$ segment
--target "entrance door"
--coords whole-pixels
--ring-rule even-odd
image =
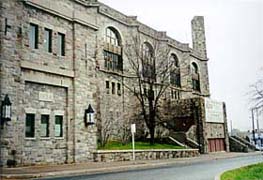
[[[208,152],[214,152],[225,151],[225,145],[224,140],[223,138],[220,138],[216,139],[208,139]]]

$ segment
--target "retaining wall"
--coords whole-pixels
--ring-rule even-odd
[[[148,160],[167,159],[177,158],[190,157],[194,157],[199,156],[199,152],[198,149],[179,149],[173,150],[169,149],[165,150],[135,150],[135,154],[136,160]],[[97,162],[107,162],[124,161],[128,161],[132,160],[132,150],[99,150],[95,152],[94,153],[94,161]]]

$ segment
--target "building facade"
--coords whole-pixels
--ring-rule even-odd
[[[3,101],[7,94],[12,106],[10,121],[2,121],[1,136],[1,149],[2,163],[6,163],[8,159],[16,159],[17,163],[25,165],[32,164],[57,163],[84,162],[93,160],[93,152],[97,149],[98,133],[99,128],[96,122],[100,121],[103,125],[108,120],[116,121],[120,126],[127,114],[132,111],[131,107],[134,101],[132,95],[124,86],[126,79],[130,76],[129,72],[130,68],[125,51],[126,42],[131,42],[133,35],[140,36],[143,42],[150,46],[157,42],[170,49],[169,55],[176,63],[180,71],[171,78],[171,85],[168,90],[169,98],[174,99],[184,99],[198,97],[210,97],[204,24],[203,16],[193,17],[192,24],[193,49],[188,44],[179,42],[167,36],[165,32],[159,32],[137,21],[136,16],[127,16],[95,0],[12,0],[0,2],[0,71],[1,97]],[[90,104],[95,111],[95,125],[89,125],[85,123],[86,117],[85,112]],[[113,126],[117,130],[119,126]]]

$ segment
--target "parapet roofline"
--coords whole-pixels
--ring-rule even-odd
[[[130,16],[126,15],[123,13],[101,2],[98,1],[96,2],[99,7],[103,7],[108,9],[108,13],[109,11],[113,11],[118,14],[122,16],[127,19],[126,20],[125,25],[132,26],[137,26],[138,28],[143,27],[144,27],[153,32],[154,32],[154,39],[162,40],[166,40],[178,47],[180,50],[185,51],[191,51],[191,48],[189,47],[189,43],[183,43],[172,38],[168,36],[167,37],[166,31],[159,31],[141,22],[137,19],[137,16]],[[115,17],[112,17],[118,21],[120,20]],[[78,1],[80,0],[75,0]],[[149,35],[148,33],[147,35]]]

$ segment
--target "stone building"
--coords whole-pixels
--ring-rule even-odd
[[[17,163],[25,165],[32,164],[80,162],[93,161],[93,153],[97,148],[97,121],[117,120],[120,125],[125,118],[125,113],[132,111],[131,106],[133,99],[132,95],[124,86],[124,81],[129,75],[130,67],[125,54],[125,43],[130,42],[133,35],[138,35],[149,48],[156,41],[169,48],[171,57],[177,63],[180,70],[176,80],[168,89],[169,98],[175,99],[201,98],[210,96],[209,86],[204,24],[203,16],[193,17],[192,24],[193,49],[188,44],[179,42],[167,36],[165,32],[159,32],[138,21],[135,16],[127,16],[95,0],[9,0],[0,2],[0,71],[1,97],[3,101],[7,94],[11,104],[11,119],[7,122],[3,117],[4,111],[1,117],[2,126],[1,131],[1,151],[2,163],[6,163],[8,159],[16,159]],[[95,111],[95,125],[87,125],[85,112],[90,104]],[[222,124],[224,129],[227,124]],[[221,138],[227,138],[223,134]]]

